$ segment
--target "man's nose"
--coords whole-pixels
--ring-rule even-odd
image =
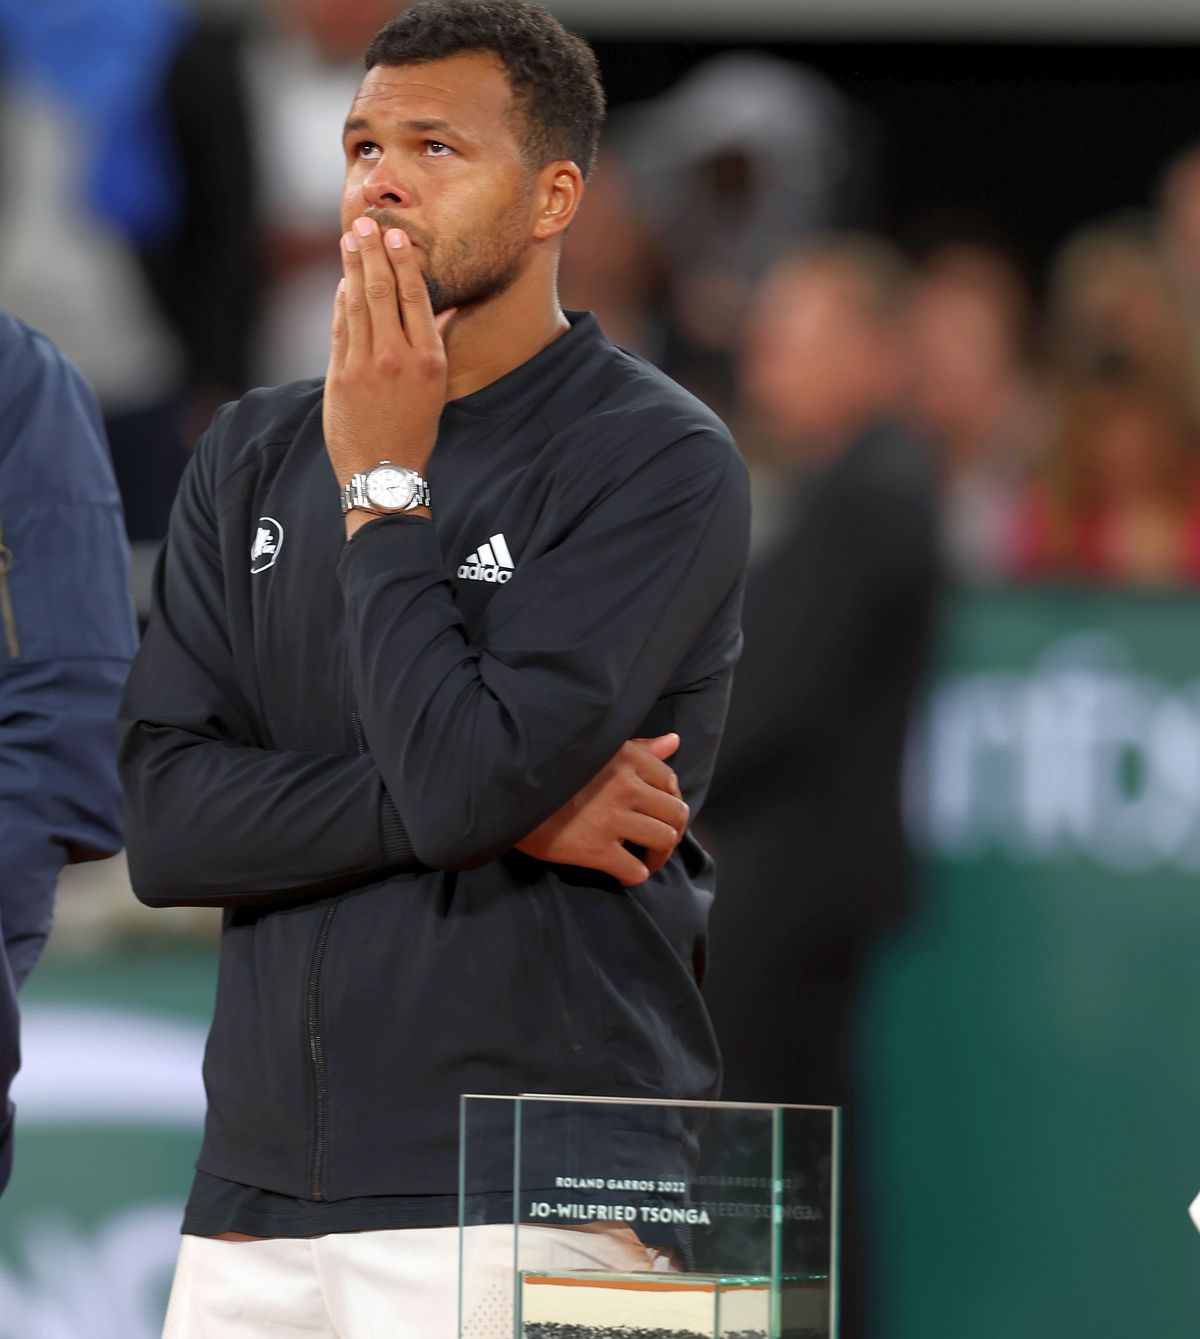
[[[381,160],[365,178],[363,184],[363,193],[365,206],[377,208],[408,208],[412,203],[412,193],[407,184],[401,180],[399,175],[385,160]]]

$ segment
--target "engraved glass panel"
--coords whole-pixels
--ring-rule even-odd
[[[460,1339],[836,1339],[838,1112],[835,1108],[568,1098],[467,1096],[462,1103],[460,1174]]]

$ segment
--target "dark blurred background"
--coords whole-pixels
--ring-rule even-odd
[[[712,4],[576,0],[550,7],[595,42],[613,110],[601,160],[563,258],[563,302],[596,310],[611,337],[656,361],[728,418],[752,471],[756,512],[744,658],[704,829],[722,872],[706,986],[727,1055],[729,1097],[845,1104],[848,1166],[843,1339],[1035,1339],[1193,1336],[1200,1313],[1200,1241],[1185,1212],[1200,1185],[1200,599],[1200,9],[1167,0],[1125,6],[1058,0],[995,7],[924,0]],[[397,8],[393,0],[76,0],[37,7],[0,0],[0,303],[55,338],[98,390],[122,487],[141,609],[178,478],[214,408],[252,385],[322,373],[337,256],[341,126],[368,38]],[[202,1107],[197,1068],[213,983],[216,922],[204,912],[149,912],[133,901],[121,859],[67,872],[51,951],[27,989],[20,1159],[0,1217],[0,1339],[133,1339],[156,1334]]]

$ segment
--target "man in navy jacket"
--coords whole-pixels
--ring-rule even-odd
[[[0,1191],[11,1173],[13,1109],[7,1094],[20,1060],[16,993],[35,964],[49,932],[57,877],[64,863],[98,858],[120,850],[120,799],[115,773],[115,711],[136,642],[120,503],[96,404],[81,376],[46,339],[9,315],[0,314],[0,853],[0,1132]]]

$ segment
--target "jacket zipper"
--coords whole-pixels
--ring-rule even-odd
[[[322,1180],[324,1172],[327,1094],[324,1045],[320,1030],[320,977],[323,959],[336,907],[335,902],[325,909],[314,946],[308,982],[307,1005],[307,1022],[310,1057],[314,1082],[314,1147],[311,1174],[312,1199],[319,1201],[324,1199]],[[351,713],[355,744],[360,754],[366,752],[366,742],[357,703],[351,692]]]
[[[3,624],[7,654],[10,659],[19,659],[20,649],[8,578],[14,561],[12,551],[4,545],[3,527],[0,523],[0,620]]]
[[[311,1182],[313,1200],[324,1200],[322,1182],[324,1167],[326,1124],[326,1079],[323,1042],[319,1027],[320,973],[336,903],[325,909],[314,947],[308,985],[307,1016],[310,1055],[314,1077],[314,1117],[315,1135]]]

